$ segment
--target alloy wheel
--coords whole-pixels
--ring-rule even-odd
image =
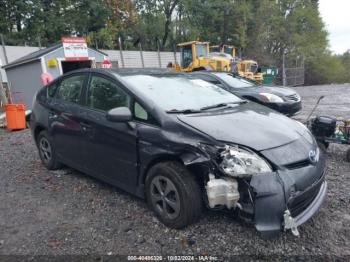
[[[49,162],[52,158],[52,149],[50,144],[48,140],[44,137],[43,136],[40,140],[39,146],[40,152],[45,162]]]
[[[157,211],[160,215],[169,219],[175,219],[179,215],[181,206],[180,205],[180,201],[179,194],[173,182],[169,179],[163,176],[159,175],[154,177],[151,183],[151,201],[153,205]]]

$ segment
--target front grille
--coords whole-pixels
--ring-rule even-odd
[[[295,93],[295,94],[290,95],[286,96],[285,97],[286,100],[289,101],[294,101],[296,102],[300,101],[300,97],[299,95]]]
[[[304,191],[295,193],[294,195],[289,198],[287,205],[289,210],[290,210],[292,217],[296,217],[297,216],[301,213],[313,202],[319,191],[323,182],[324,182],[324,174],[320,179],[311,186],[305,190]]]
[[[286,168],[291,169],[296,169],[308,166],[310,165],[310,160],[308,159],[306,159],[304,160],[292,163],[285,165]]]

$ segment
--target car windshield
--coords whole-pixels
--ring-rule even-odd
[[[225,82],[230,86],[234,88],[246,88],[255,87],[257,86],[253,83],[242,78],[239,78],[234,76],[230,74],[224,73],[219,73],[215,75]]]
[[[130,76],[123,76],[122,79],[134,89],[139,94],[146,97],[166,111],[199,110],[203,108],[221,104],[234,103],[238,103],[242,101],[241,99],[229,92],[217,86],[202,80],[179,75],[175,76],[153,75],[134,75]]]

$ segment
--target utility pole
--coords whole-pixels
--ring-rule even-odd
[[[158,58],[159,68],[163,67],[162,66],[161,63],[160,48],[159,39],[158,38],[156,39],[157,47]]]
[[[41,37],[39,35],[38,40],[39,49],[42,49],[41,41]]]
[[[286,86],[287,85],[286,76],[285,60],[285,49],[283,50],[282,61],[282,80],[283,86]]]
[[[123,69],[125,67],[123,55],[122,48],[122,44],[121,37],[118,37],[119,46],[120,54],[121,61],[122,67]]]
[[[1,43],[2,47],[5,60],[5,65],[8,64],[8,59],[6,51],[4,38],[3,34],[0,34],[1,39]]]
[[[142,68],[144,68],[145,67],[143,53],[141,41],[139,43],[140,56],[142,64]]]
[[[2,75],[0,71],[0,104],[1,108],[8,103],[8,102],[5,91],[3,87],[3,84]]]

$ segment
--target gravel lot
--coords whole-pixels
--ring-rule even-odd
[[[229,213],[223,212],[218,213],[206,211],[199,223],[182,230],[168,229],[156,220],[144,201],[68,168],[54,172],[46,170],[41,164],[29,131],[8,132],[0,129],[0,255],[84,255],[88,254],[103,255],[126,254],[137,255],[189,255],[189,254],[218,256],[220,261],[234,255],[278,255],[325,256],[340,256],[344,260],[350,259],[350,164],[344,161],[345,146],[330,145],[327,166],[329,188],[327,200],[317,215],[300,228],[301,237],[296,238],[289,232],[281,234],[279,238],[272,240],[262,240],[253,227],[236,221]],[[296,88],[304,100],[304,112],[296,117],[301,119],[306,115],[319,95],[326,95],[319,108],[319,113],[337,116],[350,116],[350,85],[303,87]]]

